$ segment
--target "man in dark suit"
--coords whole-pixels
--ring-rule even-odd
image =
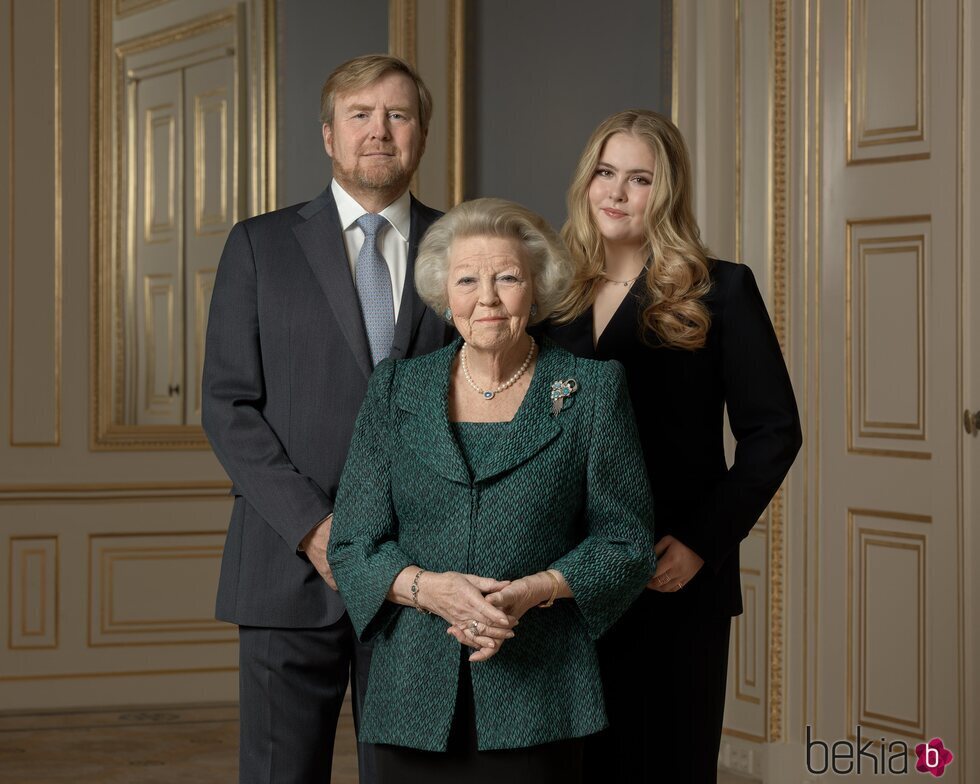
[[[371,651],[356,639],[326,559],[334,500],[358,411],[374,366],[386,356],[417,356],[445,344],[447,325],[423,305],[412,285],[415,252],[424,233],[439,213],[414,200],[407,189],[424,150],[432,97],[414,70],[398,58],[371,54],[345,63],[330,74],[320,98],[325,150],[333,161],[333,181],[315,200],[241,221],[230,233],[218,269],[211,304],[203,382],[203,424],[215,452],[233,482],[234,505],[221,568],[216,616],[240,626],[241,782],[329,782],[337,719],[350,677],[356,722],[364,696]],[[358,747],[361,784],[374,781],[371,747]]]

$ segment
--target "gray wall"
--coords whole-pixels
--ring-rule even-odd
[[[608,0],[601,4],[591,0],[470,0],[467,7],[466,162],[464,189],[466,197],[497,196],[513,199],[541,213],[558,229],[565,218],[565,195],[574,167],[590,133],[601,119],[621,109],[639,107],[669,112],[669,0]]]
[[[283,206],[312,199],[323,190],[330,178],[330,162],[323,148],[319,112],[320,89],[327,76],[336,66],[351,58],[362,54],[388,51],[388,0],[359,0],[355,3],[342,0],[278,0],[278,203]]]
[[[558,228],[565,217],[564,197],[574,166],[591,131],[601,119],[618,110],[635,106],[669,111],[670,0],[608,0],[600,6],[595,0],[468,0],[467,9],[464,182],[466,199],[489,194],[513,199],[537,210]],[[278,0],[278,203],[282,206],[314,198],[330,179],[330,164],[323,148],[318,116],[320,88],[327,75],[337,64],[361,54],[388,50],[388,0]]]

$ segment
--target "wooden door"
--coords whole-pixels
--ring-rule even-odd
[[[837,772],[875,781],[875,765],[900,766],[891,754],[908,747],[908,770],[914,774],[915,746],[938,736],[958,756],[964,741],[961,715],[964,575],[960,554],[963,528],[959,441],[960,428],[958,347],[963,331],[959,288],[960,57],[958,3],[917,0],[831,0],[816,4],[820,32],[819,219],[819,326],[815,350],[819,358],[819,484],[820,500],[814,725],[811,737],[831,744],[839,740],[874,740],[871,749],[879,761],[839,760]],[[962,763],[946,771],[951,781],[964,781]],[[822,748],[814,748],[810,764],[820,772]]]

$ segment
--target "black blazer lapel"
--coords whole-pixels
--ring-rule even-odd
[[[419,245],[427,230],[441,214],[422,204],[411,196],[411,225],[408,247],[406,275],[390,357],[404,358],[409,351],[427,307],[416,292],[414,284],[414,267]]]
[[[342,332],[366,378],[370,376],[373,369],[369,346],[344,244],[343,234],[332,193],[328,187],[321,195],[303,207],[298,213],[306,221],[294,227],[293,231],[336,317]]]

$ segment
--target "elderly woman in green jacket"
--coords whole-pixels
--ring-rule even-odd
[[[376,744],[380,782],[580,782],[581,739],[606,725],[594,640],[626,610],[654,572],[651,500],[623,372],[618,364],[579,359],[549,342],[538,345],[525,328],[549,315],[571,276],[565,249],[544,220],[519,205],[492,198],[460,204],[432,226],[421,245],[415,267],[416,288],[423,299],[455,325],[462,337],[446,348],[420,358],[382,361],[372,375],[336,500],[328,557],[358,635],[375,643],[366,700],[360,720],[360,740]]]

